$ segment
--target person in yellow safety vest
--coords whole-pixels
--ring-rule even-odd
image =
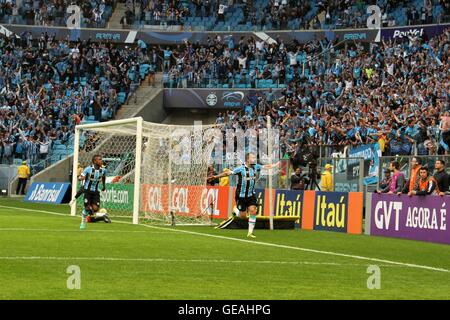
[[[20,194],[25,195],[25,190],[28,178],[30,177],[30,169],[27,165],[26,161],[23,161],[21,166],[19,166],[18,171],[18,180],[19,178],[18,184],[16,190],[16,194],[19,195],[19,190],[20,192]]]
[[[77,178],[81,176],[81,172],[82,173],[84,168],[82,167],[80,163],[78,163],[77,172]]]
[[[326,164],[325,166],[325,170],[321,175],[321,191],[334,191],[334,185],[333,181],[332,170],[333,166],[330,164]]]
[[[226,176],[219,179],[219,185],[222,186],[229,186],[229,178],[230,177]],[[227,172],[231,170],[227,168],[225,168],[224,167],[223,172]]]

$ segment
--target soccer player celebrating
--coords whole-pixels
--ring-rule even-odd
[[[248,213],[248,232],[247,237],[252,238],[256,237],[253,232],[256,223],[257,207],[257,202],[255,188],[257,175],[261,170],[262,168],[267,169],[279,166],[279,161],[275,164],[260,165],[256,161],[256,155],[253,153],[247,153],[245,156],[245,163],[231,171],[227,171],[220,174],[209,177],[208,180],[213,180],[234,174],[238,176],[238,179],[235,197],[237,207],[239,211],[239,217],[246,219]]]
[[[84,193],[84,208],[82,214],[82,218],[80,228],[82,230],[86,228],[86,223],[88,215],[89,216],[95,215],[99,209],[100,205],[100,194],[98,188],[101,180],[102,184],[102,191],[106,191],[106,168],[102,167],[103,163],[101,155],[94,155],[92,159],[93,165],[85,168],[81,174],[79,179],[83,181]]]

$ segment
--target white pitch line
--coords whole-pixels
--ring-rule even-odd
[[[140,224],[140,226],[160,230],[162,230],[187,234],[214,238],[219,239],[234,241],[245,243],[254,244],[271,247],[281,248],[299,251],[321,254],[355,259],[387,264],[397,265],[407,267],[427,270],[450,273],[450,270],[446,269],[422,265],[394,261],[376,258],[367,257],[342,253],[327,251],[284,245],[265,242],[235,238],[216,235],[185,230],[165,228],[161,227]],[[20,209],[25,211],[38,212],[62,216],[69,216],[69,215],[50,211],[38,210],[17,207],[1,206],[0,207],[12,209]],[[130,222],[120,221],[116,221],[116,223],[133,224]]]
[[[69,229],[56,229],[34,228],[0,228],[0,232],[6,232],[10,231],[12,232],[19,231],[17,232],[25,231],[46,232],[74,232],[79,233],[80,231],[79,230]],[[167,234],[167,232],[161,231],[137,231],[115,230],[95,230],[89,229],[90,230],[85,230],[82,232],[106,233],[140,233],[161,234]]]
[[[267,264],[290,265],[316,265],[339,266],[357,266],[366,267],[370,264],[351,264],[328,262],[293,261],[281,261],[259,260],[227,260],[205,259],[177,259],[155,258],[131,258],[109,257],[66,257],[44,256],[0,256],[0,260],[46,260],[65,261],[69,260],[100,261],[114,261],[137,262],[159,262],[166,263],[164,262],[185,263],[217,263],[222,264],[226,263],[241,264]],[[396,265],[378,265],[381,267],[401,267]]]

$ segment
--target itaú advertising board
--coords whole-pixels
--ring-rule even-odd
[[[412,196],[402,195],[372,194],[367,196],[366,211],[370,213],[366,218],[366,234],[383,236],[450,244],[450,237],[449,218],[447,215],[447,211],[450,204],[450,196]]]

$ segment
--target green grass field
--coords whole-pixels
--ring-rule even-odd
[[[128,224],[113,220],[112,224],[99,223],[89,224],[87,230],[79,231],[79,218],[69,217],[67,205],[48,205],[24,203],[18,200],[0,199],[0,299],[450,299],[450,246],[422,242],[326,232],[297,230],[256,230],[257,240],[247,240],[245,230],[217,230],[211,227],[158,227]],[[72,265],[80,266],[81,275],[81,290],[67,289],[67,268]],[[367,285],[369,265],[378,265],[381,271],[381,289],[368,290]],[[61,214],[52,214],[38,211],[48,211]]]

